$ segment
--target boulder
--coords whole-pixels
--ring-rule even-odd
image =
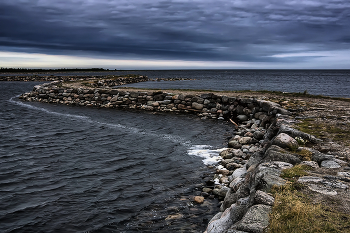
[[[239,178],[235,178],[229,185],[229,186],[233,192],[236,192],[242,184],[243,183],[245,179],[243,178],[237,177]]]
[[[302,132],[296,129],[290,127],[284,124],[282,124],[279,129],[278,134],[283,133],[285,133],[291,136],[292,137],[300,137],[313,143],[319,143],[323,140],[318,139],[312,135]]]
[[[236,149],[239,149],[243,146],[236,140],[230,140],[228,144],[229,147]]]
[[[250,137],[242,137],[239,139],[239,143],[243,145],[250,144],[254,143],[253,142],[253,139]]]
[[[204,106],[202,105],[204,104],[198,104],[200,103],[193,102],[192,104],[192,108],[193,108],[197,110],[202,110]]]
[[[287,134],[283,133],[279,133],[272,141],[272,144],[275,145],[276,145],[282,148],[287,148],[293,150],[297,149],[298,147],[298,142],[293,138]]]
[[[206,230],[206,233],[220,233],[225,232],[236,222],[244,215],[246,209],[247,208],[243,205],[232,204],[230,207],[225,210],[222,214],[214,216],[214,217],[210,222]]]
[[[278,161],[273,161],[269,162],[261,163],[259,166],[260,171],[261,170],[265,168],[272,168],[280,170],[289,169],[287,168],[291,168],[294,166],[290,163],[289,163]]]
[[[239,121],[247,121],[248,119],[249,118],[245,115],[238,115],[237,118]],[[242,109],[242,111],[243,111],[243,110]]]
[[[270,195],[265,192],[261,191],[262,190],[257,190],[254,197],[254,204],[260,204],[272,206],[274,205],[274,198]]]
[[[245,231],[253,233],[262,233],[267,227],[269,223],[269,214],[271,211],[271,206],[259,204],[260,205],[255,205],[249,208],[247,212],[242,219],[236,226],[237,231],[238,230]]]
[[[257,189],[265,191],[265,192],[269,192],[273,186],[278,186],[276,187],[282,186],[286,184],[286,180],[285,180],[280,177],[281,172],[279,169],[271,168],[265,168],[261,170],[255,175],[254,185],[256,188]]]
[[[224,159],[230,159],[234,156],[233,153],[233,149],[231,148],[224,150],[222,152],[221,151],[219,155]]]
[[[214,195],[220,196],[221,197],[225,197],[227,192],[229,191],[229,188],[225,186],[224,186],[219,189],[215,189],[212,191]]]
[[[300,163],[301,161],[297,156],[287,152],[287,151],[278,146],[274,145],[272,145],[265,153],[265,157],[262,161],[262,162],[279,161],[293,164],[294,165]]]
[[[310,151],[312,152],[312,160],[317,162],[320,163],[325,160],[331,160],[335,158],[333,157],[335,156],[331,155],[324,154],[315,150]]]
[[[264,133],[260,131],[256,131],[253,133],[253,137],[258,140],[259,140],[263,139],[264,135]]]
[[[230,207],[221,214],[219,213],[216,215],[214,217],[209,223],[205,233],[219,233],[226,232],[228,228],[232,225],[231,214],[230,216],[231,208],[233,207]]]
[[[238,168],[242,168],[243,166],[243,165],[232,162],[227,164],[226,163],[226,168],[229,170],[234,170]]]
[[[321,167],[333,169],[342,167],[341,166],[340,164],[333,160],[325,160],[321,162]]]
[[[231,179],[231,181],[237,178],[244,178],[247,172],[246,168],[244,167],[240,168],[239,168],[235,170],[229,178],[230,181]]]

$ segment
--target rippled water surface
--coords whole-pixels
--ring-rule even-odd
[[[218,204],[213,201],[202,207],[188,206],[189,195],[194,195],[193,186],[202,182],[201,177],[209,171],[200,157],[193,155],[198,148],[214,150],[223,147],[224,135],[232,127],[213,121],[203,121],[196,117],[170,114],[162,115],[149,113],[79,107],[58,106],[49,104],[21,102],[14,96],[29,91],[36,83],[12,82],[2,82],[0,94],[0,208],[0,232],[81,232],[85,231],[108,232],[159,232],[168,230],[190,232],[201,232]],[[180,219],[172,222],[164,219],[174,215]]]
[[[151,78],[189,78],[197,80],[175,81],[148,82],[133,84],[128,86],[146,88],[173,89],[192,89],[215,90],[224,90],[228,91],[243,90],[264,90],[290,92],[302,92],[306,91],[311,94],[340,97],[350,97],[350,70],[192,70],[188,71],[143,71],[133,72],[145,75]]]

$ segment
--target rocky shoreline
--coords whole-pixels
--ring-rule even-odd
[[[283,170],[301,164],[318,169],[325,169],[331,171],[331,176],[315,172],[309,176],[300,177],[298,181],[313,191],[321,195],[349,195],[348,186],[350,179],[350,168],[346,157],[338,156],[331,153],[325,147],[330,147],[329,143],[325,143],[311,135],[295,129],[295,125],[298,121],[291,112],[283,108],[280,104],[262,99],[236,97],[207,93],[196,94],[180,93],[169,93],[161,91],[130,91],[122,89],[109,88],[111,85],[101,85],[101,87],[87,86],[62,85],[62,80],[35,86],[32,92],[23,94],[19,98],[25,101],[36,101],[50,103],[103,108],[137,109],[151,111],[195,114],[204,119],[230,120],[236,132],[228,142],[229,149],[222,151],[218,161],[216,174],[213,178],[205,180],[206,186],[202,190],[201,195],[194,197],[194,202],[200,204],[207,198],[214,195],[223,200],[218,214],[215,215],[208,225],[207,232],[263,232],[268,226],[270,213],[274,204],[274,199],[270,192],[273,187],[286,185],[287,181],[280,177]],[[315,150],[319,147],[323,150]]]

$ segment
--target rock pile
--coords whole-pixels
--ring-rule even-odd
[[[149,78],[146,76],[133,76],[129,77],[99,76],[58,76],[54,75],[46,76],[32,75],[30,76],[0,76],[0,81],[26,81],[24,82],[33,81],[38,81],[42,82],[51,81],[59,81],[63,82],[72,81],[78,81],[76,80],[82,81],[87,80],[92,81],[92,85],[95,87],[106,86],[116,86],[140,82],[149,81]]]
[[[181,78],[178,77],[174,78],[157,78],[149,80],[151,81],[178,81],[191,80],[195,80],[197,79],[187,78]]]
[[[339,168],[348,164],[341,160],[337,159],[332,155],[328,155],[307,147],[300,147],[296,139],[317,143],[321,141],[313,136],[299,131],[293,128],[294,119],[287,115],[278,115],[267,129],[260,127],[252,127],[253,122],[242,124],[234,137],[229,141],[228,145],[230,148],[221,152],[222,160],[213,181],[216,184],[212,190],[205,189],[205,195],[213,193],[222,198],[223,200],[219,213],[212,218],[207,228],[207,233],[238,232],[242,233],[247,232],[256,233],[263,232],[268,227],[269,219],[269,214],[274,204],[274,199],[269,192],[271,188],[284,185],[288,182],[280,177],[281,171],[287,168],[291,168],[298,164],[304,164],[316,168],[320,167],[324,168],[333,169]],[[337,190],[347,190],[348,186],[345,182],[350,182],[350,172],[338,172],[336,176],[326,176],[322,177],[312,176],[306,176],[299,178],[298,182],[304,184],[312,191],[326,195],[337,195]],[[300,151],[308,151],[309,157],[305,157]],[[345,166],[344,170],[348,170]]]
[[[143,109],[143,110],[167,112],[177,112],[194,113],[203,118],[220,119],[231,119],[237,123],[246,122],[252,129],[257,128],[262,128],[267,129],[274,120],[277,114],[289,114],[289,112],[280,107],[280,105],[272,102],[250,98],[239,98],[216,95],[212,93],[197,95],[186,95],[182,94],[176,95],[160,91],[140,92],[135,91],[131,92],[110,88],[90,88],[86,87],[72,88],[64,88],[60,86],[60,81],[53,82],[35,86],[32,92],[21,95],[20,98],[26,101],[37,101],[49,103],[54,103],[70,105],[110,108]],[[261,138],[263,134],[262,132],[256,132],[256,137]],[[248,142],[244,142],[244,138],[240,141],[248,145]]]

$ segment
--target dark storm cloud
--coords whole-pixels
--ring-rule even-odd
[[[93,0],[26,0],[1,0],[0,5],[0,46],[9,50],[19,50],[52,54],[90,54],[96,56],[102,56],[124,58],[144,58],[194,60],[249,61],[279,61],[272,55],[279,54],[349,49],[350,17],[350,4],[347,0],[313,1],[276,1],[272,0],[260,1],[205,1],[173,1],[169,0],[157,1]]]

